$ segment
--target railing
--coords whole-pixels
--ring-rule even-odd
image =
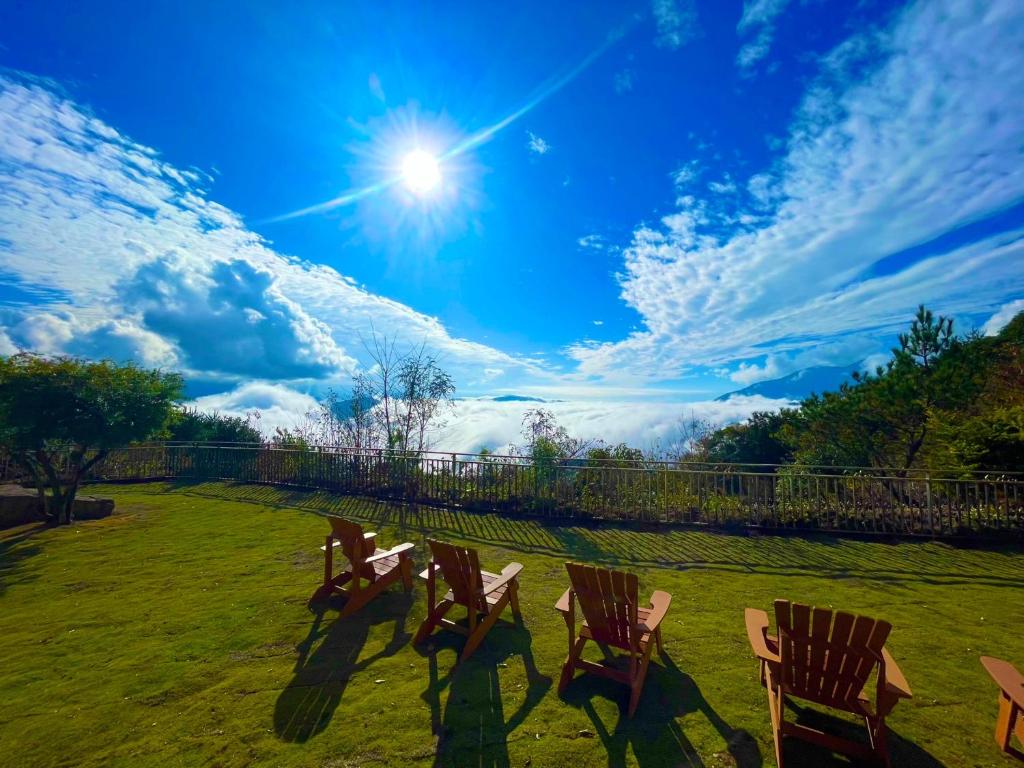
[[[1024,477],[1011,473],[997,476],[907,473],[875,469],[737,466],[659,462],[569,461],[533,461],[522,457],[427,453],[400,453],[339,448],[304,450],[257,446],[161,444],[114,451],[91,475],[92,480],[134,480],[153,479],[224,480],[298,486],[412,502],[500,512],[536,514],[555,517],[694,523],[720,527],[755,526],[936,536],[1024,533]]]

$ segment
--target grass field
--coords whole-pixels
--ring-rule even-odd
[[[296,766],[421,765],[484,766],[774,766],[766,701],[744,633],[742,609],[785,597],[877,615],[895,624],[889,645],[916,693],[890,717],[895,766],[1010,766],[993,743],[996,691],[977,661],[980,654],[994,654],[1024,663],[1024,554],[1015,550],[971,551],[929,541],[892,544],[825,537],[734,536],[676,529],[565,526],[256,486],[151,484],[92,488],[118,500],[114,517],[57,529],[0,530],[0,764],[21,766],[250,765]],[[322,574],[323,513],[343,514],[370,524],[384,546],[412,540],[422,567],[427,535],[476,546],[486,569],[497,570],[513,559],[525,565],[520,588],[526,627],[498,626],[470,662],[454,666],[461,639],[442,634],[418,649],[409,642],[425,612],[425,590],[419,582],[410,597],[396,587],[351,620],[336,621],[336,605],[316,615],[306,605]],[[667,656],[655,659],[637,715],[625,721],[626,688],[607,681],[578,676],[561,700],[555,690],[567,646],[564,625],[552,606],[568,583],[562,562],[568,558],[631,568],[640,574],[642,591],[667,589],[675,598],[664,628]],[[845,765],[812,747],[792,743],[785,750],[791,766]]]

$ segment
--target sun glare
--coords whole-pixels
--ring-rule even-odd
[[[406,154],[402,162],[402,178],[407,188],[415,194],[423,196],[431,192],[441,182],[441,171],[437,158],[428,152],[418,148]]]

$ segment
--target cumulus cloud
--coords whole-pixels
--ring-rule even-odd
[[[657,46],[675,50],[699,35],[700,29],[695,0],[652,0],[652,12],[654,17],[657,34],[655,40]]]
[[[272,435],[277,428],[285,429],[293,427],[302,422],[307,413],[315,409],[318,401],[313,396],[282,384],[262,381],[253,381],[238,386],[228,391],[198,398],[192,404],[200,410],[245,418],[254,411],[258,411],[260,416],[258,426],[266,435]]]
[[[983,327],[983,333],[988,336],[995,336],[1019,313],[1024,311],[1024,299],[1017,299],[1006,304],[990,317]]]
[[[1016,58],[1016,44],[1024,35],[1024,7],[1005,0],[982,5],[954,2],[922,2],[905,9],[889,29],[856,36],[825,57],[820,75],[810,86],[791,126],[784,157],[748,181],[749,198],[681,196],[679,209],[656,225],[639,226],[625,251],[622,298],[643,317],[643,326],[616,343],[579,343],[568,350],[585,376],[620,378],[628,372],[638,381],[677,379],[696,366],[720,367],[763,358],[766,352],[790,357],[832,342],[870,335],[876,339],[905,327],[920,302],[949,315],[970,316],[993,311],[1024,290],[1024,229],[997,230],[968,242],[947,236],[1024,202],[1024,72]],[[851,362],[847,352],[837,347],[834,364]]]
[[[327,376],[362,361],[360,338],[375,330],[427,345],[439,352],[454,375],[469,379],[486,368],[539,374],[538,363],[508,355],[485,345],[451,336],[439,320],[368,291],[326,265],[315,265],[279,254],[246,226],[239,215],[208,198],[205,174],[165,163],[154,150],[132,141],[45,82],[2,73],[0,85],[0,270],[24,289],[45,298],[34,307],[0,317],[8,341],[42,351],[60,351],[183,366],[226,378]]]

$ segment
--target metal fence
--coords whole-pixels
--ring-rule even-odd
[[[958,475],[859,468],[736,465],[608,460],[535,461],[516,456],[368,451],[345,448],[293,449],[252,445],[162,444],[116,450],[91,473],[90,480],[221,480],[296,486],[403,501],[499,512],[535,514],[554,517],[692,523],[719,527],[754,526],[935,536],[1024,534],[1024,478],[1020,474],[986,475],[978,473]]]

